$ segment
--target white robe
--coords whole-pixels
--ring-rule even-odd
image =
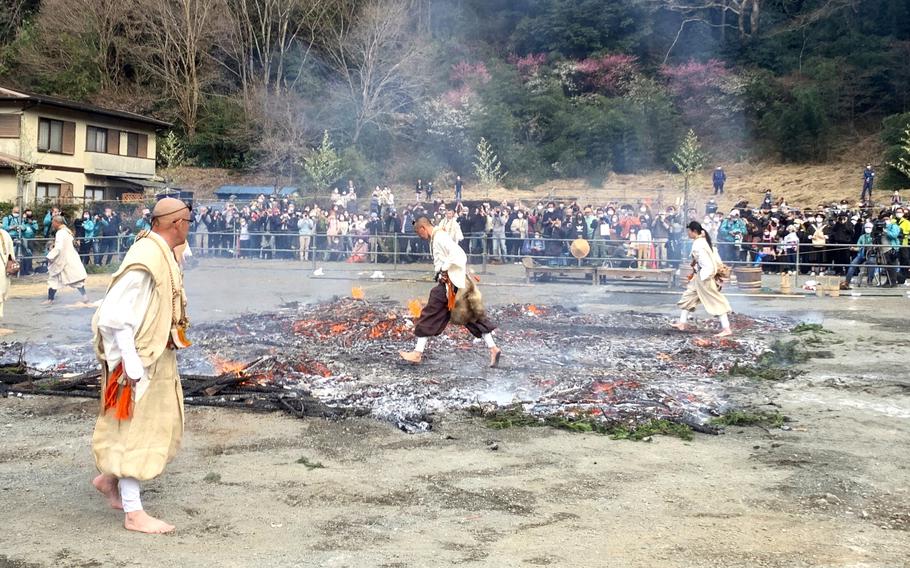
[[[716,250],[712,248],[704,238],[697,238],[692,243],[691,254],[696,263],[697,269],[697,276],[700,280],[705,281],[714,277],[721,262]]]
[[[466,286],[466,270],[467,258],[464,251],[445,230],[437,227],[432,230],[432,249],[435,271],[444,271],[448,273],[449,279],[455,287],[460,289]]]
[[[98,328],[101,336],[105,359],[112,370],[123,360],[123,347],[118,342],[116,335],[125,339],[127,350],[131,349],[138,360],[135,347],[131,340],[135,332],[141,326],[150,305],[154,287],[152,276],[144,270],[128,270],[108,292],[98,310]],[[149,377],[148,368],[144,368],[141,379],[136,389],[136,400],[140,399],[148,387]],[[117,332],[127,332],[121,335]]]
[[[0,317],[3,317],[3,308],[5,301],[8,296],[10,285],[10,279],[6,272],[6,264],[7,260],[15,256],[15,251],[13,242],[11,237],[7,231],[0,229],[0,255],[3,255],[0,259]]]
[[[48,287],[57,290],[67,286],[76,286],[85,281],[87,274],[73,243],[74,239],[73,234],[68,227],[61,226],[56,232],[53,248],[47,253],[48,267]]]

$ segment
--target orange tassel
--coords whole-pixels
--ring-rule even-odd
[[[131,417],[132,411],[132,384],[128,379],[121,385],[120,380],[123,376],[123,366],[121,362],[108,377],[105,389],[103,403],[103,411],[106,412],[113,408],[114,410],[114,417],[118,420],[127,420]]]
[[[123,373],[123,367],[121,362],[108,377],[103,400],[103,410],[106,411],[116,405],[119,386],[119,380]]]
[[[455,305],[456,294],[454,290],[454,286],[450,282],[446,284],[447,296],[447,305],[448,311],[452,311]]]
[[[121,386],[119,399],[116,406],[114,417],[119,421],[131,419],[132,409],[132,388],[131,381],[128,380]]]

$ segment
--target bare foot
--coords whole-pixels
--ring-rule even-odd
[[[400,351],[399,353],[401,358],[413,364],[420,364],[422,360],[422,353],[415,351],[410,352]]]
[[[135,512],[126,513],[125,517],[124,526],[127,530],[151,534],[163,534],[173,531],[176,527],[149,515],[144,510],[134,511]]]
[[[41,305],[51,305],[55,302],[53,300],[49,300],[49,299],[41,302]]]
[[[670,327],[674,328],[680,331],[686,331],[687,327],[687,324],[679,322],[675,322],[670,324]]]
[[[107,498],[111,508],[118,509],[123,509],[118,487],[118,482],[116,477],[100,474],[93,479],[92,483],[95,488]]]
[[[729,328],[724,328],[718,333],[713,336],[716,337],[723,337],[732,336],[732,330]]]
[[[0,328],[0,336],[3,336],[8,335],[14,333],[14,330],[6,328]]]
[[[501,349],[497,347],[494,347],[490,349],[491,356],[490,365],[491,368],[494,368],[498,366],[502,353]]]

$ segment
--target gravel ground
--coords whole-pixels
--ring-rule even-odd
[[[20,396],[0,399],[0,568],[42,566],[530,566],[694,566],[699,567],[906,566],[910,557],[910,471],[910,381],[905,370],[907,297],[731,298],[735,309],[743,313],[785,315],[797,321],[817,321],[833,332],[822,339],[834,357],[804,363],[800,377],[781,383],[758,382],[736,395],[741,402],[762,410],[777,410],[792,418],[785,430],[734,426],[721,436],[697,435],[692,442],[656,436],[651,443],[618,441],[597,434],[574,434],[542,428],[489,430],[479,420],[458,414],[443,417],[430,433],[409,435],[370,419],[329,422],[211,408],[188,408],[185,447],[161,478],[145,485],[145,508],[179,527],[175,535],[154,537],[124,532],[120,515],[107,508],[88,483],[94,472],[89,446],[96,401]],[[371,280],[351,266],[327,266],[323,278],[311,278],[311,265],[204,261],[186,275],[192,320],[210,322],[276,307],[287,301],[318,301],[349,293],[353,281],[370,297],[387,296],[398,301],[425,297],[429,286],[420,267],[397,270],[384,266],[386,281]],[[655,287],[596,288],[579,284],[524,285],[514,266],[501,266],[483,279],[487,303],[529,302],[575,306],[582,310],[643,310],[672,316],[676,293]],[[12,340],[87,342],[91,310],[73,305],[75,294],[65,292],[62,303],[50,310],[38,306],[45,285],[39,280],[16,282],[3,324],[15,330]],[[107,277],[93,275],[88,287],[96,299],[102,293]]]

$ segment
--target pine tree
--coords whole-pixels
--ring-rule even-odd
[[[494,152],[490,143],[482,136],[477,146],[477,153],[475,156],[474,168],[481,185],[490,186],[498,185],[506,176],[508,172],[502,170],[502,165],[497,156]]]
[[[304,161],[304,170],[316,186],[317,191],[327,187],[338,179],[342,173],[342,159],[339,157],[332,144],[327,130],[325,129],[321,145],[312,152]]]
[[[707,159],[706,155],[702,152],[700,143],[694,131],[690,129],[676,153],[672,157],[672,161],[682,175],[684,180],[684,216],[688,211],[688,196],[690,180],[700,170],[704,167]]]
[[[910,124],[903,130],[903,135],[900,141],[900,153],[897,158],[897,162],[888,162],[889,166],[895,169],[910,179]]]
[[[183,143],[174,131],[170,130],[160,141],[158,145],[158,163],[164,168],[170,168],[182,165],[185,161],[185,155]]]

